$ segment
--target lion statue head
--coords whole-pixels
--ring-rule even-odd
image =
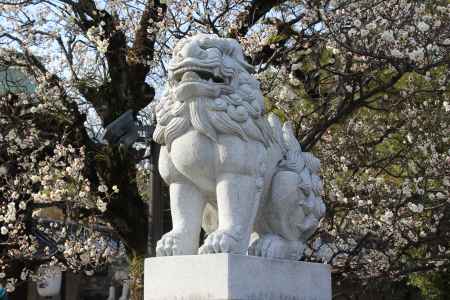
[[[266,119],[262,117],[264,113],[264,99],[260,89],[260,84],[251,74],[253,67],[246,62],[241,47],[238,42],[232,39],[219,38],[214,35],[199,34],[179,41],[174,48],[173,56],[169,64],[168,80],[164,95],[155,107],[157,126],[153,136],[156,142],[167,145],[170,151],[170,144],[174,139],[193,127],[216,142],[217,134],[223,133],[236,135],[245,140],[252,139],[257,140],[267,145],[273,140],[269,125]]]

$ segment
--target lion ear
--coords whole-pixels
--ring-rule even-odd
[[[239,64],[241,66],[249,73],[253,73],[255,72],[255,68],[245,60],[245,59],[241,45],[234,39],[228,38],[224,41],[224,43],[227,54],[235,59]]]
[[[229,38],[220,38],[216,35],[206,34],[199,34],[194,37],[201,39],[201,44],[206,47],[210,48],[215,47],[219,48],[225,55],[229,56],[235,60],[243,69],[249,73],[254,73],[255,69],[252,65],[246,62],[241,45],[235,39]]]

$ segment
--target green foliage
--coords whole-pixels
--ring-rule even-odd
[[[269,44],[275,44],[279,42],[287,39],[289,37],[285,34],[280,34],[278,35],[272,35],[268,40]]]
[[[409,284],[416,287],[420,289],[422,296],[427,300],[446,300],[450,299],[450,273],[448,269],[446,272],[435,272],[423,274],[414,274],[409,277]]]

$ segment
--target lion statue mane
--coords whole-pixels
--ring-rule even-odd
[[[320,161],[310,153],[303,152],[288,122],[282,125],[279,119],[273,114],[265,115],[264,100],[259,83],[251,74],[254,68],[245,61],[242,49],[236,40],[220,38],[213,35],[200,34],[180,40],[175,47],[169,66],[168,80],[164,94],[155,107],[157,126],[153,134],[154,140],[162,145],[159,160],[159,169],[162,177],[169,186],[173,229],[164,235],[157,245],[157,256],[218,253],[222,252],[253,255],[274,258],[298,260],[302,257],[308,238],[313,234],[325,212],[325,207],[321,197]],[[199,248],[199,237],[202,224],[208,236]]]

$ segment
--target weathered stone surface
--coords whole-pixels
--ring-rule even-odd
[[[320,161],[311,154],[303,152],[289,123],[282,124],[275,115],[266,115],[264,111],[264,99],[259,83],[251,74],[253,68],[245,61],[242,49],[236,40],[219,38],[213,35],[201,34],[181,40],[176,46],[170,64],[166,91],[155,107],[157,126],[153,134],[154,141],[162,144],[159,160],[159,172],[169,186],[173,229],[159,241],[156,249],[158,256],[186,255],[220,253],[249,254],[266,257],[297,260],[303,255],[306,240],[312,235],[325,211],[325,207],[321,197]],[[199,235],[206,204],[206,229],[209,235],[199,250]],[[218,228],[213,228],[215,224],[211,210],[217,210]],[[250,236],[254,230],[258,237],[249,248]]]
[[[287,260],[281,260],[230,254],[215,254],[213,255],[189,256],[159,257],[146,259],[145,264],[144,289],[144,300],[292,300],[331,300],[331,275],[329,265],[299,262]]]
[[[37,290],[39,295],[43,297],[50,297],[55,296],[60,294],[61,289],[62,277],[62,273],[59,267],[55,266],[51,267],[47,266],[42,266],[39,268],[40,278],[37,284]]]

